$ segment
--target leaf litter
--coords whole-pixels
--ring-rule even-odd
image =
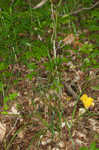
[[[20,114],[22,116],[19,119],[18,123],[12,122],[17,119],[15,118],[10,116],[6,117],[5,122],[5,126],[1,125],[0,131],[2,143],[5,136],[6,138],[6,133],[10,133],[7,131],[12,129],[15,123],[15,127],[13,131],[11,131],[9,136],[10,140],[12,135],[13,136],[20,127],[24,125],[21,124],[27,124],[27,126],[25,129],[21,130],[17,137],[15,138],[14,143],[19,143],[19,147],[20,147],[24,150],[28,145],[29,144],[32,137],[36,134],[42,129],[47,128],[46,123],[50,123],[51,119],[50,117],[52,117],[47,113],[51,113],[49,109],[50,107],[54,107],[54,105],[57,109],[57,100],[55,103],[54,99],[56,95],[57,98],[57,92],[51,89],[46,89],[45,92],[42,90],[42,86],[39,90],[39,86],[41,81],[41,86],[44,84],[45,88],[48,83],[38,80],[40,79],[36,77],[34,81],[34,79],[30,81],[26,79],[19,81],[17,86],[14,86],[15,90],[16,88],[20,94],[19,95],[17,99],[18,104],[19,106],[14,105],[11,107],[11,111],[9,110],[8,114],[14,113],[18,115]],[[86,120],[88,121],[84,120],[90,117],[84,117],[79,121],[76,120],[72,128],[71,134],[72,133],[73,133],[72,138],[74,139],[75,143],[78,147],[89,144],[88,141],[94,138],[95,133],[99,134],[98,126],[99,127],[97,120],[96,122],[97,118],[98,117],[91,119]],[[62,132],[61,130],[62,137],[59,138],[57,134],[60,134],[55,131],[54,138],[52,138],[51,139],[51,135],[50,130],[48,134],[42,135],[44,137],[39,140],[41,141],[39,144],[40,149],[43,149],[51,147],[51,149],[57,148],[61,149],[65,149],[67,147],[68,149],[72,149],[72,145],[70,148],[71,139],[70,141],[69,135],[66,124],[61,128]],[[75,103],[73,101],[72,95],[70,101],[66,100],[68,96],[68,95],[65,91],[65,95],[64,99],[62,95],[61,100],[61,101],[63,112],[63,121],[66,117],[66,120],[72,120],[72,111],[74,107]],[[83,74],[80,70],[78,74],[76,72],[76,68],[72,73],[72,77],[70,71],[70,76],[77,80],[77,81],[78,82],[80,78],[83,78],[82,82],[84,79]],[[82,104],[80,102],[77,107],[75,119],[77,119],[79,109],[83,108]],[[6,127],[7,121],[11,120],[10,121],[10,126]],[[57,126],[57,122],[55,120],[60,118],[57,118],[57,113],[56,115],[55,113],[56,117],[54,120],[54,121]],[[37,112],[41,114],[41,116],[35,114],[34,112]],[[14,145],[11,144],[11,148],[15,149]],[[28,70],[24,70],[23,72],[25,71],[25,74],[27,74]],[[34,142],[34,148],[38,144]],[[79,85],[82,89],[81,85],[83,85],[79,83]],[[51,101],[47,101],[48,97]],[[90,135],[89,133],[89,128],[91,133]],[[58,137],[56,138],[55,139],[55,134]],[[2,114],[1,117],[5,117]],[[23,121],[20,121],[22,117]],[[85,129],[86,132],[84,132],[84,127]],[[77,74],[78,75],[78,80],[77,78]],[[43,121],[44,118],[45,124]],[[65,121],[61,122],[63,124],[64,122]],[[63,87],[63,91],[64,93],[64,89]],[[24,145],[22,144],[20,143],[24,143]],[[68,75],[69,77],[69,72]],[[18,108],[18,113],[17,111]],[[84,125],[82,124],[85,123]],[[87,135],[89,134],[90,136]],[[60,138],[61,138],[61,142],[60,139]],[[6,141],[7,143],[7,138]]]
[[[93,70],[89,72],[89,76],[91,79],[90,83],[86,84],[86,77],[88,77],[87,72],[83,72],[80,68],[80,60],[77,60],[76,55],[75,55],[75,59],[71,62],[65,63],[62,64],[61,72],[62,78],[61,83],[65,82],[65,87],[62,83],[61,91],[56,91],[60,89],[58,89],[52,84],[54,80],[55,76],[52,74],[51,78],[49,79],[50,72],[45,69],[42,65],[42,60],[39,64],[38,72],[37,76],[33,76],[31,80],[27,79],[27,74],[31,71],[24,65],[16,64],[9,67],[11,72],[13,69],[13,73],[20,72],[21,76],[17,84],[13,84],[15,77],[11,79],[12,87],[8,92],[13,91],[17,91],[19,94],[14,103],[9,103],[10,108],[7,115],[0,114],[0,117],[3,123],[0,123],[0,134],[1,140],[0,138],[1,143],[8,145],[10,140],[11,144],[10,143],[9,148],[15,150],[19,149],[26,150],[29,146],[32,141],[31,148],[32,150],[36,150],[39,148],[40,150],[49,149],[53,149],[51,150],[57,149],[61,150],[62,149],[73,150],[73,145],[72,141],[74,141],[76,149],[77,150],[82,146],[90,145],[94,138],[94,140],[98,141],[99,129],[99,124],[98,122],[99,118],[98,113],[99,115],[99,93],[90,87],[95,86],[99,83],[98,78],[96,81],[97,76],[98,75],[94,73],[98,70]],[[95,104],[93,108],[86,110],[80,100],[76,103],[78,94],[81,92],[84,93],[82,89],[86,86],[85,92],[89,94],[87,95],[97,97],[94,101]],[[65,45],[74,43],[75,39],[73,34],[66,37],[63,41]],[[77,106],[74,114],[75,114],[73,119],[73,111],[75,107],[75,103]],[[76,60],[79,61],[79,64],[74,64]],[[66,67],[67,71],[64,69],[64,65]],[[89,111],[89,115],[87,115],[87,111]],[[71,56],[75,54],[74,53],[71,53]],[[96,115],[90,116],[95,113]]]

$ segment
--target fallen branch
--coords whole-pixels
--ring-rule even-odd
[[[82,11],[86,10],[90,10],[94,8],[98,5],[99,5],[99,1],[97,2],[90,7],[88,8],[82,8],[68,14],[69,15],[75,15],[81,12]],[[67,17],[67,15],[65,15],[62,17]]]

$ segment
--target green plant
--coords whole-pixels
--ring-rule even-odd
[[[82,147],[78,150],[99,150],[99,148],[96,148],[96,144],[97,143],[93,142],[88,149],[88,147]]]
[[[9,95],[4,97],[3,101],[4,105],[4,109],[2,113],[3,114],[7,114],[7,111],[9,108],[8,102],[14,100],[15,100],[15,99],[18,95],[18,93],[13,93],[9,94]]]
[[[83,63],[82,67],[87,68],[87,67],[91,67],[98,68],[98,66],[99,66],[97,61],[98,53],[98,49],[96,48],[95,47],[93,44],[86,43],[84,44],[83,45],[80,49],[81,50],[79,50],[82,56],[85,56],[84,60],[83,58]]]
[[[73,78],[74,73],[76,76],[76,71],[81,69],[98,68],[99,66],[98,62],[99,52],[98,47],[99,35],[97,34],[98,26],[98,17],[99,15],[98,8],[93,9],[89,11],[85,10],[74,14],[72,14],[80,8],[89,7],[93,4],[93,0],[87,0],[83,1],[79,0],[68,0],[64,1],[60,0],[58,2],[54,0],[49,1],[42,7],[36,10],[32,9],[37,1],[35,0],[30,0],[24,1],[20,0],[10,1],[5,4],[6,0],[0,0],[0,6],[1,10],[0,11],[0,93],[1,99],[3,96],[3,110],[2,114],[7,114],[10,107],[11,102],[15,99],[17,100],[18,93],[9,93],[10,89],[17,89],[23,94],[19,96],[24,96],[26,93],[26,99],[21,99],[17,105],[23,121],[21,122],[25,128],[24,133],[30,126],[30,130],[33,129],[33,137],[29,141],[28,145],[28,149],[31,149],[33,142],[37,140],[37,145],[39,145],[42,136],[46,134],[48,130],[51,133],[52,139],[57,131],[59,136],[63,134],[62,129],[62,124],[65,120],[66,130],[68,130],[68,135],[73,144],[73,148],[76,149],[74,141],[72,136],[72,132],[75,127],[76,121],[78,125],[80,120],[76,114],[78,113],[80,96],[79,91],[77,93],[79,98],[75,99],[75,104],[73,109],[74,110],[70,109],[70,119],[68,122],[68,105],[69,101],[65,104],[64,98],[65,92],[65,88],[62,84],[62,81],[66,80],[67,83],[68,77]],[[71,33],[78,36],[81,32],[79,39],[83,44],[84,43],[82,47],[75,49],[72,44],[64,46],[63,39]],[[5,138],[5,150],[13,149],[14,141],[18,134],[21,130],[17,132],[18,128],[16,127],[13,133],[13,136],[7,144],[8,139]],[[89,114],[89,110],[85,112],[89,117],[96,115],[97,112]],[[73,69],[72,66],[69,70],[68,62],[76,64]],[[90,146],[90,150],[96,150],[94,144]],[[89,36],[88,37],[85,31],[83,34],[83,29],[86,29],[87,27]],[[98,91],[99,87],[93,86],[93,91]],[[86,146],[82,148],[88,149]],[[81,66],[77,65],[81,63]],[[22,89],[19,88],[22,86]],[[83,115],[80,117],[84,117]]]

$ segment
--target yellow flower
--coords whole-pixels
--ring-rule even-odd
[[[83,94],[80,99],[82,102],[85,108],[87,109],[92,106],[94,106],[94,101],[93,103],[94,99],[92,98],[87,96],[87,94]]]
[[[83,94],[80,99],[82,101],[89,99],[88,98],[87,94]]]

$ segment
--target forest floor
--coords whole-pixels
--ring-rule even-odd
[[[52,83],[48,78],[50,75],[44,68],[40,62],[39,64],[39,68],[37,68],[38,72],[39,72],[39,76],[34,77],[30,80],[26,79],[27,73],[31,70],[29,70],[24,66],[17,64],[13,66],[13,72],[16,73],[18,72],[21,73],[21,77],[16,87],[12,82],[16,80],[16,76],[10,79],[10,87],[8,92],[11,93],[17,92],[18,94],[16,100],[11,102],[9,105],[8,115],[0,114],[0,119],[2,120],[3,126],[1,126],[1,129],[6,130],[6,134],[4,139],[3,146],[1,143],[1,149],[4,150],[4,143],[7,150],[25,150],[30,148],[32,150],[38,150],[38,149],[42,150],[46,149],[47,150],[53,150],[57,149],[62,150],[66,150],[64,149],[70,150],[74,149],[78,150],[82,146],[89,146],[95,140],[99,149],[99,143],[98,145],[99,139],[99,91],[92,88],[92,87],[96,87],[99,83],[99,69],[92,69],[89,73],[81,71],[79,67],[79,64],[72,68],[70,63],[67,70],[60,68],[62,80],[63,85],[60,92],[53,88],[50,88]],[[84,90],[89,96],[94,98],[94,106],[86,111],[83,105],[78,94],[80,88],[81,92],[84,87]],[[69,86],[71,81],[75,81],[75,84],[73,88],[75,93],[77,94],[77,99],[73,98],[70,94],[66,88],[64,83],[68,83]],[[90,77],[91,81],[87,83],[86,77]],[[65,66],[68,64],[62,64]],[[54,77],[54,75],[51,76]]]
[[[94,141],[96,144],[96,148],[99,149],[99,68],[96,66],[99,66],[99,46],[93,37],[89,41],[89,37],[92,35],[90,31],[84,27],[74,34],[71,26],[69,31],[67,34],[68,27],[70,26],[68,17],[66,24],[63,19],[58,20],[63,22],[58,25],[63,27],[62,28],[57,34],[56,38],[54,40],[54,28],[52,28],[52,18],[52,14],[50,14],[51,21],[47,22],[48,17],[44,11],[38,13],[33,10],[34,16],[33,15],[31,9],[26,10],[27,4],[22,8],[22,12],[18,15],[17,8],[20,12],[21,0],[20,5],[16,7],[17,2],[15,6],[16,16],[11,11],[2,13],[3,17],[1,19],[4,17],[2,28],[5,27],[3,32],[2,30],[2,47],[6,48],[8,52],[5,50],[0,58],[0,132],[0,150],[79,150],[83,146],[90,147],[90,143],[94,147]],[[6,68],[4,60],[9,59],[9,53],[11,53],[11,61]],[[87,103],[80,97],[86,98]],[[35,17],[30,23],[31,17]],[[48,47],[48,52],[43,51],[47,49]],[[95,37],[98,33],[96,30]],[[65,29],[67,33],[63,33]],[[42,12],[45,15],[42,17]],[[76,19],[73,18],[75,23]],[[45,8],[46,11],[49,8]],[[12,17],[12,23],[10,17]],[[9,30],[5,30],[6,27]],[[0,50],[0,56],[1,54],[1,48]],[[19,22],[23,19],[21,23]],[[31,33],[33,29],[33,34]]]

